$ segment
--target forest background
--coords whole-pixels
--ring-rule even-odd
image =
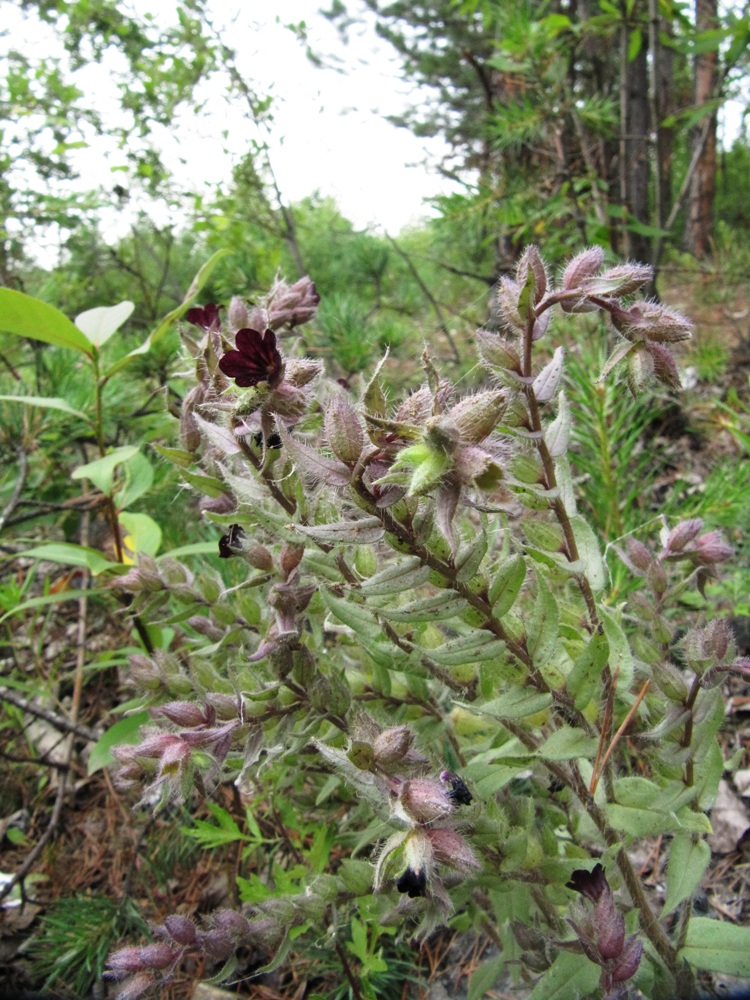
[[[678,305],[697,321],[696,337],[680,359],[689,395],[679,405],[664,395],[634,410],[618,394],[588,395],[577,378],[578,404],[606,424],[606,448],[587,454],[584,427],[577,460],[591,518],[605,545],[632,530],[645,492],[731,533],[739,556],[715,592],[726,615],[747,617],[748,554],[736,530],[750,519],[747,371],[750,360],[747,283],[750,272],[750,148],[746,128],[750,18],[747,6],[646,0],[505,3],[489,0],[334,4],[324,14],[340,35],[341,51],[316,52],[304,22],[287,25],[302,62],[343,60],[347,36],[364,23],[391,51],[415,99],[391,123],[441,145],[432,166],[450,185],[432,200],[430,217],[397,233],[357,226],[330,199],[315,192],[291,202],[275,172],[276,111],[271,80],[260,79],[205,0],[177,3],[156,19],[125,4],[94,0],[4,0],[2,7],[24,12],[25,33],[52,30],[56,49],[40,56],[10,35],[0,60],[0,283],[75,316],[94,307],[132,301],[132,317],[110,346],[116,373],[96,396],[99,436],[82,433],[75,416],[92,404],[91,388],[63,349],[3,334],[0,506],[3,565],[0,599],[7,654],[3,660],[2,751],[11,777],[2,799],[5,873],[43,865],[51,884],[13,934],[35,937],[23,959],[24,984],[54,983],[64,954],[78,994],[93,988],[109,949],[140,927],[135,911],[120,907],[130,857],[150,838],[158,908],[174,907],[173,866],[187,865],[196,843],[220,848],[201,827],[166,847],[170,830],[182,830],[186,818],[164,816],[141,829],[115,865],[89,842],[80,882],[66,886],[54,876],[74,855],[71,831],[88,822],[108,831],[122,805],[104,769],[94,768],[74,806],[64,795],[79,765],[56,756],[25,714],[35,705],[67,733],[96,735],[129,707],[117,685],[139,637],[111,614],[83,664],[69,651],[82,623],[69,602],[96,565],[69,566],[71,543],[111,555],[120,543],[72,470],[91,461],[98,447],[174,446],[187,383],[176,370],[181,345],[172,323],[199,268],[217,260],[202,277],[201,303],[260,298],[277,278],[313,277],[321,301],[307,348],[345,385],[356,386],[387,348],[400,363],[389,376],[392,392],[420,384],[417,356],[424,341],[460,382],[473,370],[468,340],[476,327],[498,328],[494,290],[528,244],[539,243],[550,266],[558,270],[579,250],[598,244],[610,257],[653,265],[650,295]],[[135,554],[174,550],[188,542],[215,545],[173,468],[149,461],[131,474],[120,507],[135,508],[122,522]],[[174,172],[164,163],[165,136],[176,122],[211,116],[205,89],[210,82],[242,118],[242,153],[226,157],[227,173],[210,191],[189,183],[191,161],[225,157],[218,147],[180,140],[187,171]],[[116,150],[109,178],[96,189],[82,190],[76,178],[80,157]],[[101,107],[91,86],[78,83],[95,63],[114,81],[117,107]],[[371,984],[381,972],[374,939],[352,950]],[[731,100],[739,123],[728,149],[717,138],[719,116]],[[210,865],[188,892],[210,895]],[[9,396],[58,401],[45,406],[8,401]],[[133,226],[123,233],[118,217],[126,209]],[[288,61],[277,72],[294,77],[295,66]]]

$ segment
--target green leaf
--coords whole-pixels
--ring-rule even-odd
[[[572,669],[567,679],[567,690],[573,696],[575,707],[581,711],[587,705],[593,696],[600,676],[609,656],[609,644],[605,635],[600,633],[594,633],[589,640],[582,652],[577,656]]]
[[[183,468],[190,468],[194,463],[196,459],[196,455],[184,450],[175,448],[171,448],[156,444],[152,446],[161,456],[173,463]]]
[[[384,534],[384,529],[379,519],[375,517],[364,517],[335,523],[309,526],[296,524],[291,527],[316,541],[331,543],[340,543],[369,545],[383,538]]]
[[[403,592],[425,583],[429,576],[431,571],[428,566],[423,565],[419,557],[410,557],[399,562],[376,574],[363,583],[360,588],[361,593],[368,595],[384,595]]]
[[[54,594],[50,594],[30,599],[17,605],[0,617],[0,623],[11,617],[24,611],[72,600],[77,600],[85,596],[90,596],[92,592],[89,590],[65,590]]]
[[[703,917],[693,917],[689,923],[685,947],[679,952],[679,957],[684,959],[694,967],[745,978],[750,977],[750,928],[740,926]]]
[[[641,50],[643,41],[643,36],[641,30],[633,30],[630,35],[628,45],[628,61],[631,62],[636,59]]]
[[[461,548],[455,558],[456,578],[457,582],[466,582],[472,579],[477,571],[487,550],[488,542],[485,529],[484,526],[472,541],[466,546]]]
[[[598,539],[590,524],[581,516],[570,517],[580,558],[584,566],[584,572],[594,592],[599,593],[607,583],[607,574]]]
[[[692,834],[686,831],[675,834],[670,846],[666,874],[666,894],[661,915],[662,919],[674,910],[679,904],[693,895],[698,888],[711,858],[711,850],[705,840],[698,839]]]
[[[559,730],[555,731],[541,746],[535,753],[540,759],[555,761],[586,757],[593,758],[596,754],[598,743],[597,738],[587,736],[583,731],[566,726],[562,726]]]
[[[189,555],[218,555],[218,542],[198,542],[179,547],[162,554],[159,559],[168,557],[176,559]]]
[[[77,417],[87,422],[90,422],[89,417],[85,414],[75,409],[64,399],[57,397],[0,395],[0,401],[17,402],[27,405],[58,410]]]
[[[139,449],[135,446],[123,446],[114,450],[108,454],[98,459],[77,467],[71,474],[71,478],[75,480],[87,478],[105,495],[110,495],[112,490],[115,466],[126,462],[137,454]]]
[[[597,987],[601,970],[582,955],[565,952],[560,952],[552,965],[540,978],[530,996],[529,1000],[572,1000],[572,998],[589,996]]]
[[[627,638],[620,624],[612,612],[599,606],[604,632],[609,644],[609,664],[613,676],[618,673],[617,688],[621,691],[627,691],[632,684],[634,669],[633,658]]]
[[[122,510],[126,509],[147,492],[153,484],[154,476],[153,467],[145,455],[138,453],[127,462],[125,468],[125,484],[116,494],[114,499],[117,509]]]
[[[391,621],[404,622],[426,622],[449,619],[458,615],[467,608],[467,601],[457,595],[453,596],[441,593],[432,596],[412,601],[396,608],[389,606],[378,609],[378,614]]]
[[[50,543],[37,546],[16,554],[71,566],[87,567],[95,575],[103,571],[121,565],[109,561],[98,550],[70,543]]]
[[[526,562],[520,554],[516,554],[500,564],[492,580],[489,590],[489,598],[493,606],[493,611],[498,618],[504,616],[512,607],[520,591],[526,576]]]
[[[190,472],[182,468],[180,474],[185,481],[199,492],[212,498],[217,498],[223,495],[227,492],[225,484],[219,479],[213,476],[204,475]]]
[[[549,707],[553,701],[553,695],[547,692],[539,692],[519,687],[511,689],[501,697],[479,706],[473,704],[462,706],[475,713],[489,716],[498,720],[520,720],[536,714]]]
[[[382,627],[370,611],[352,601],[337,597],[326,588],[322,588],[320,592],[324,602],[332,613],[344,624],[348,626],[354,633],[363,639],[376,640],[382,636]]]
[[[145,553],[150,556],[155,556],[161,546],[162,534],[161,527],[148,515],[141,513],[122,512],[117,519],[125,529],[127,534],[122,541],[133,554]]]
[[[549,452],[553,458],[560,458],[567,453],[572,424],[570,409],[565,391],[561,390],[558,396],[558,411],[556,417],[547,427],[544,436]]]
[[[178,321],[191,305],[205,284],[218,261],[229,253],[229,249],[221,249],[214,253],[204,265],[198,271],[181,304],[167,314],[161,322],[139,347],[134,349],[113,365],[106,374],[107,379],[124,367],[134,358],[146,353],[166,335],[173,324]]]
[[[559,608],[541,572],[536,570],[537,584],[537,599],[529,623],[527,631],[527,645],[528,651],[536,667],[540,668],[548,662],[558,645]]]
[[[75,324],[86,336],[92,344],[99,348],[109,339],[130,316],[135,308],[134,303],[126,300],[112,307],[97,307],[86,311],[78,315],[75,320]]]
[[[78,350],[90,356],[92,352],[92,345],[80,330],[62,313],[54,307],[23,293],[5,288],[0,288],[0,328],[17,336],[26,337],[54,345]]]
[[[88,763],[88,774],[92,775],[99,770],[114,763],[114,758],[110,751],[112,747],[124,744],[138,744],[140,737],[140,728],[149,722],[150,716],[149,711],[141,711],[120,720],[110,727],[99,739],[91,750]]]
[[[502,973],[506,961],[504,955],[498,955],[477,965],[471,976],[468,991],[468,1000],[481,1000],[492,987]]]

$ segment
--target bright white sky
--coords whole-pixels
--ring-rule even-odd
[[[228,27],[224,39],[237,51],[239,64],[258,93],[274,96],[272,134],[260,136],[236,108],[228,107],[218,78],[205,91],[209,113],[203,118],[184,115],[161,138],[163,159],[179,180],[205,184],[207,192],[230,179],[232,166],[246,150],[251,139],[267,139],[271,146],[271,160],[285,201],[292,202],[316,191],[335,198],[343,214],[361,228],[375,223],[392,233],[429,212],[422,199],[451,189],[450,182],[424,167],[425,157],[436,163],[444,148],[439,140],[421,140],[385,121],[383,115],[402,111],[409,102],[409,86],[398,79],[398,64],[387,45],[378,39],[371,23],[352,34],[350,44],[344,48],[333,26],[317,12],[325,0],[250,0],[243,5],[214,0],[216,25]],[[119,183],[127,187],[126,175],[111,170],[125,161],[120,151],[94,137],[91,147],[76,154],[82,190]],[[32,31],[14,4],[0,2],[1,22],[7,34],[4,43],[34,56],[59,49],[49,33]],[[116,90],[105,67],[92,64],[75,74],[75,82],[84,92],[97,94],[97,105],[116,113]],[[310,46],[315,53],[338,55],[345,73],[316,68],[307,60],[303,46],[283,24],[302,21],[308,24]],[[139,13],[151,12],[167,23],[172,21],[172,5],[161,0],[130,0]],[[106,222],[112,236],[123,234],[139,209],[135,199],[130,200],[116,219]]]

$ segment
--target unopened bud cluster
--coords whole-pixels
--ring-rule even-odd
[[[568,921],[575,931],[585,955],[601,968],[600,987],[606,1000],[626,1000],[628,994],[626,984],[637,972],[643,953],[643,943],[634,935],[626,938],[624,918],[616,906],[612,892],[601,864],[597,864],[592,871],[580,870],[573,871],[571,881],[566,885],[586,898],[587,904],[578,904],[575,916]]]

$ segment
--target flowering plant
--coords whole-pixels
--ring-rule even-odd
[[[227,572],[144,556],[118,584],[130,591],[139,617],[179,625],[181,640],[172,651],[134,656],[131,678],[156,720],[137,745],[117,747],[120,782],[140,783],[164,799],[210,795],[219,782],[233,782],[249,808],[278,795],[325,831],[310,847],[264,868],[262,843],[237,880],[241,909],[223,909],[202,925],[176,914],[157,930],[158,943],[118,950],[109,961],[123,997],[134,998],[162,981],[188,953],[225,963],[221,976],[236,970],[241,946],[266,956],[260,969],[275,968],[298,937],[324,928],[348,978],[366,996],[372,964],[357,942],[362,920],[422,938],[462,914],[489,932],[500,950],[475,971],[471,996],[480,997],[504,970],[535,983],[533,1000],[559,995],[623,998],[634,985],[648,995],[696,996],[695,970],[716,968],[717,949],[738,975],[746,972],[750,932],[692,915],[692,900],[710,861],[708,815],[725,765],[716,735],[722,720],[721,679],[748,670],[722,620],[677,637],[676,599],[690,586],[700,587],[732,553],[724,539],[694,519],[622,539],[613,548],[636,583],[625,601],[611,593],[599,539],[579,509],[568,454],[574,417],[564,389],[564,349],[545,350],[554,308],[573,314],[598,310],[610,318],[617,339],[601,377],[620,371],[633,394],[658,381],[672,389],[680,383],[671,345],[690,336],[690,322],[669,308],[632,298],[652,273],[640,264],[605,268],[603,251],[592,247],[572,259],[555,287],[536,248],[529,248],[498,290],[503,332],[478,331],[475,341],[487,382],[462,396],[425,351],[423,384],[400,402],[387,401],[385,357],[357,392],[327,377],[320,362],[297,355],[291,331],[312,319],[318,299],[313,282],[279,283],[252,311],[237,297],[223,314],[214,304],[190,311],[184,335],[197,377],[183,404],[181,449],[162,449],[199,493]],[[635,842],[652,835],[670,838],[670,860],[660,912],[630,858]]]

